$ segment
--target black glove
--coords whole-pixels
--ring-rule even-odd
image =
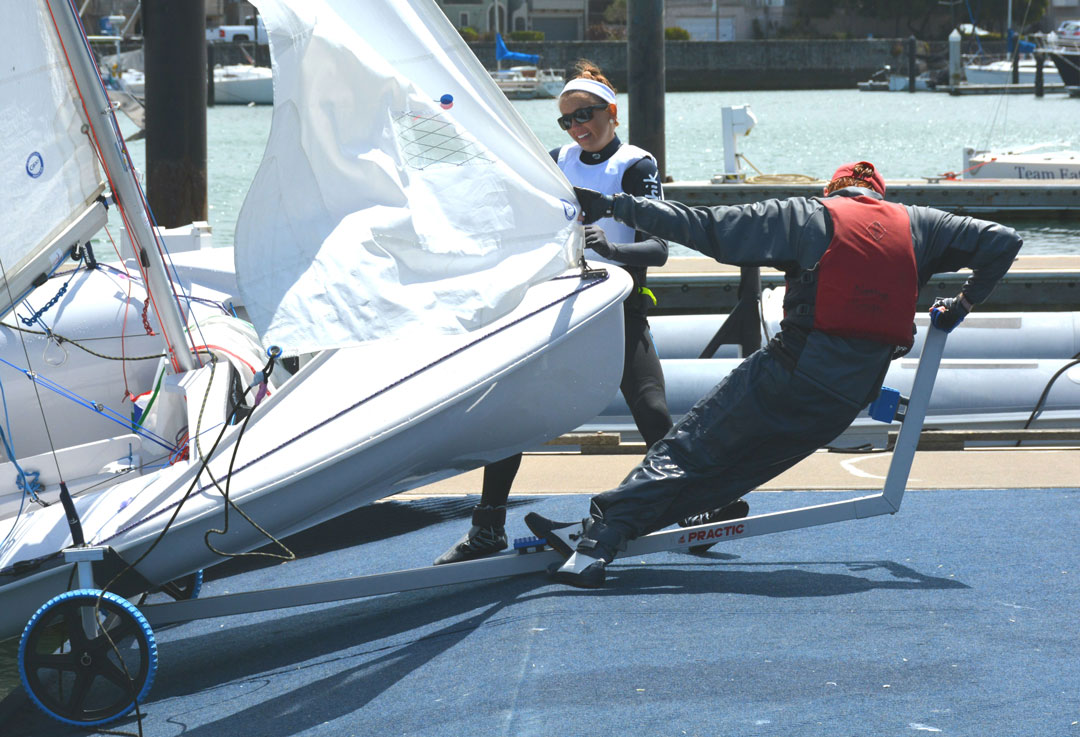
[[[612,246],[608,241],[605,232],[599,227],[595,225],[586,225],[584,229],[585,239],[585,247],[594,250],[599,256],[610,259],[612,256]]]
[[[961,294],[951,298],[938,298],[933,304],[930,310],[930,318],[933,326],[946,332],[951,332],[956,326],[960,324],[970,311],[970,307],[963,295]]]
[[[574,187],[574,191],[582,210],[584,224],[591,224],[600,219],[613,216],[614,198],[591,189]]]

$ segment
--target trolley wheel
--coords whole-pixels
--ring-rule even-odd
[[[176,598],[180,600],[196,599],[199,595],[204,581],[204,570],[200,570],[194,573],[175,580],[171,583],[179,589],[179,594]]]
[[[118,594],[91,589],[80,589],[61,594],[48,601],[30,618],[21,637],[18,654],[19,671],[23,686],[33,702],[48,715],[62,722],[78,726],[97,726],[119,718],[130,712],[148,693],[157,670],[157,647],[151,626],[136,607]]]

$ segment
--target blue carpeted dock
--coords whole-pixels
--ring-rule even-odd
[[[897,515],[720,544],[704,557],[668,552],[613,565],[609,588],[591,593],[557,585],[538,575],[326,605],[195,622],[158,631],[160,667],[144,712],[142,733],[148,737],[411,735],[458,737],[462,735],[785,735],[1080,735],[1080,546],[1080,489],[909,491]],[[435,497],[377,504],[288,541],[302,559],[288,564],[231,561],[208,571],[203,596],[426,565],[462,533],[474,498]],[[510,534],[527,535],[520,518],[529,510],[568,520],[585,514],[587,496],[563,495],[519,498],[510,513]],[[17,704],[0,731],[6,737],[87,734],[51,721],[25,702]],[[782,491],[750,495],[754,513],[835,500],[848,493]],[[133,718],[111,728],[136,733]]]

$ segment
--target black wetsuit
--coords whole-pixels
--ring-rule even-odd
[[[660,362],[653,343],[647,317],[652,301],[651,296],[645,291],[648,266],[661,266],[667,261],[668,246],[666,241],[637,231],[634,243],[612,243],[610,259],[621,263],[633,278],[635,288],[624,304],[624,366],[620,389],[647,447],[664,437],[673,425],[666,401],[664,378]],[[505,505],[522,457],[519,453],[485,467],[480,505],[494,507]],[[621,188],[626,194],[658,200],[663,198],[656,162],[650,158],[642,158],[627,167],[622,176]],[[606,146],[595,154],[581,150],[580,159],[584,163],[592,166],[606,161],[623,145],[617,136]],[[553,149],[550,154],[557,162],[560,149]]]
[[[801,324],[798,311],[788,310],[779,332],[768,345],[750,356],[699,401],[663,440],[655,445],[618,488],[592,498],[590,537],[612,551],[620,549],[625,541],[710,509],[721,508],[784,471],[839,435],[878,393],[896,347],[879,341],[833,335]],[[628,226],[669,237],[721,262],[741,266],[768,266],[783,270],[794,283],[817,266],[833,237],[832,216],[820,199],[799,197],[730,207],[694,208],[675,202],[655,202],[616,195],[613,217]],[[919,288],[937,273],[969,268],[974,272],[962,288],[965,298],[976,304],[986,299],[1013,261],[1023,242],[1011,228],[926,207],[905,206],[911,232],[887,236],[906,239],[913,249]],[[830,196],[883,199],[877,192],[850,186]]]

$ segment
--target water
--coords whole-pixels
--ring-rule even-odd
[[[1038,99],[1033,96],[950,96],[944,93],[870,93],[832,90],[824,91],[701,92],[671,93],[666,96],[667,173],[677,181],[706,180],[723,169],[723,147],[719,132],[721,106],[749,104],[759,121],[750,134],[738,140],[738,149],[754,167],[766,174],[801,174],[827,179],[840,163],[862,159],[873,161],[888,179],[913,179],[961,170],[962,147],[1012,147],[1047,142],[1080,144],[1080,100],[1057,94]],[[269,106],[221,106],[208,110],[209,217],[217,243],[232,243],[236,219],[248,186],[258,166],[269,131],[272,111]],[[1008,223],[1023,234],[1026,254],[1080,254],[1080,222],[1064,220],[1039,221],[1023,219]],[[557,112],[555,100],[515,101],[514,105],[546,148],[554,148],[570,140],[555,124]],[[624,117],[619,136],[628,141],[626,95],[620,94],[619,105]],[[144,143],[134,141],[130,146],[136,165],[143,167]],[[673,255],[688,255],[690,251],[676,246]]]

